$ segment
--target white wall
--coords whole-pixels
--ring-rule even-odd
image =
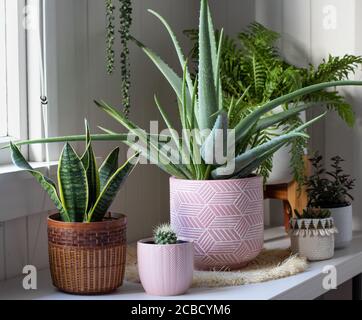
[[[93,103],[93,99],[103,99],[110,103],[118,105],[120,98],[120,80],[119,71],[110,78],[105,71],[105,26],[104,1],[96,0],[46,0],[51,13],[48,18],[49,88],[49,116],[51,120],[50,136],[83,133],[83,120],[85,116],[90,121],[93,131],[97,131],[97,124],[116,130],[123,129],[107,116],[97,110]],[[23,206],[12,207],[16,204],[15,198],[9,201],[9,213],[4,213],[6,220],[10,219],[13,209],[26,210],[31,216],[3,222],[0,217],[0,280],[20,274],[23,266],[28,263],[41,267],[47,266],[46,213],[40,213],[38,208],[47,207],[41,205],[43,196],[39,189],[39,197],[22,199]],[[139,166],[128,180],[120,195],[114,203],[113,210],[128,214],[128,235],[130,242],[149,235],[154,225],[169,219],[169,203],[168,176],[153,166]],[[156,18],[147,13],[146,9],[151,8],[162,14],[171,24],[181,40],[182,45],[188,46],[188,41],[182,34],[182,30],[198,26],[198,0],[135,0],[134,5],[134,22],[132,34],[159,53],[172,67],[178,67],[177,60],[167,34]],[[149,120],[159,120],[158,112],[153,102],[153,94],[157,93],[166,110],[176,119],[176,108],[174,96],[158,71],[139,49],[132,45],[131,51],[132,67],[132,109],[131,118],[143,127],[149,127]],[[254,1],[223,0],[225,1],[211,1],[217,27],[224,26],[228,34],[235,34],[254,19]],[[98,144],[96,148],[97,156],[104,156],[116,145],[109,143]],[[8,192],[10,187],[2,183],[0,192]],[[26,180],[28,190],[33,190],[34,185]],[[60,146],[52,146],[52,153],[56,153]],[[123,147],[123,155],[127,150]]]

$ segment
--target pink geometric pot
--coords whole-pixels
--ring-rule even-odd
[[[194,241],[195,251],[195,267],[200,270],[221,269],[238,269],[257,257],[263,248],[264,239],[263,182],[261,177],[254,177],[245,179],[233,180],[194,181],[171,178],[170,183],[171,224],[181,240]]]
[[[141,282],[147,294],[157,296],[175,296],[184,294],[190,287],[192,283],[194,266],[194,247],[192,242],[183,242],[173,245],[158,245],[154,244],[153,239],[147,239],[138,242],[137,250],[138,264],[138,269]]]

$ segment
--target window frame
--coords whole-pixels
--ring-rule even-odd
[[[26,30],[24,22],[27,0],[1,0],[5,5],[5,25],[6,59],[5,63],[6,71],[6,85],[7,131],[7,135],[0,138],[0,148],[13,140],[26,139],[28,136],[28,129],[27,118],[28,114],[27,101],[27,41]],[[0,165],[7,164],[11,162],[10,156],[7,150],[0,151]]]
[[[6,53],[6,23],[5,18],[6,14],[5,9],[5,0],[0,0],[0,77],[1,75],[0,82],[0,139],[5,137],[8,135],[8,131],[7,124],[8,126],[7,115],[7,82],[6,80],[7,76]]]

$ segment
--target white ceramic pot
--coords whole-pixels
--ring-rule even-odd
[[[352,205],[344,207],[329,209],[331,213],[334,220],[335,227],[337,228],[338,232],[335,236],[335,248],[338,249],[346,247],[351,243],[352,239],[352,233],[353,229],[352,224]]]
[[[293,180],[293,176],[292,169],[290,165],[291,161],[291,146],[284,146],[277,151],[273,156],[273,168],[271,172],[267,181],[268,184],[273,184],[288,183]],[[279,106],[278,108],[274,109],[274,113],[278,113],[284,111],[283,107]],[[300,114],[301,119],[305,122],[306,116],[305,111]],[[278,129],[274,131],[276,134],[280,134],[284,132],[284,129]]]
[[[292,170],[290,166],[291,158],[290,154],[291,148],[290,146],[285,146],[280,149],[274,154],[273,159],[273,168],[268,178],[267,183],[270,184],[274,184],[287,183],[293,180]]]
[[[334,225],[333,218],[326,219],[291,219],[290,224],[291,249],[294,255],[297,253],[311,261],[317,261],[331,259],[334,255],[334,236],[337,231]]]
[[[314,235],[310,233],[303,236],[299,236],[298,240],[299,254],[305,257],[310,261],[318,261],[331,259],[334,255],[334,234],[332,233],[323,236],[319,234],[318,235]]]

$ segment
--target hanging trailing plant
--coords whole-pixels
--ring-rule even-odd
[[[131,79],[129,51],[130,30],[132,23],[132,4],[131,0],[119,0],[120,5],[119,8],[119,17],[120,21],[119,32],[122,48],[120,56],[121,72],[121,88],[122,104],[124,108],[124,112],[127,117],[129,114],[131,105],[130,100],[130,93]],[[105,0],[107,24],[106,48],[107,74],[113,74],[115,67],[115,53],[114,49],[115,39],[115,10],[116,8],[112,0]]]
[[[115,18],[114,13],[115,7],[112,0],[105,0],[106,8],[106,12],[107,24],[106,28],[107,32],[106,37],[106,52],[107,72],[110,76],[114,71],[115,55],[114,49],[115,35]]]
[[[130,64],[129,50],[130,30],[132,23],[132,5],[131,0],[120,0],[120,27],[119,32],[121,39],[122,48],[121,55],[121,66],[122,88],[122,99],[124,110],[125,115],[128,116],[130,111],[130,87],[131,83]]]

